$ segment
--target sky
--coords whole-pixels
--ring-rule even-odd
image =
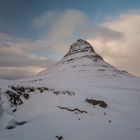
[[[133,1],[127,0],[0,0],[0,78],[5,79],[17,79],[26,77],[31,76],[50,66],[54,63],[60,60],[66,53],[69,49],[69,46],[78,39],[80,38],[84,39],[88,41],[92,44],[97,53],[101,55],[106,61],[120,69],[125,70],[134,75],[140,76],[140,54],[139,56],[140,48],[140,27],[139,29],[140,21],[140,0],[134,0]]]

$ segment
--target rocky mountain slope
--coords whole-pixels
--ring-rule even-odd
[[[1,96],[0,111],[1,109],[0,129],[0,140],[67,140],[110,140],[139,140],[140,136],[140,78],[132,76],[132,75],[124,71],[119,70],[111,65],[104,61],[102,57],[96,53],[92,46],[86,41],[80,39],[70,46],[69,52],[57,63],[48,69],[33,77],[14,81],[0,81],[1,88],[0,92]]]

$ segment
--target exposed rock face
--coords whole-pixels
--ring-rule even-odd
[[[67,56],[71,55],[78,53],[85,52],[90,52],[95,53],[94,49],[93,48],[87,41],[80,39],[78,40],[76,41],[78,42],[73,43],[70,47],[70,48],[69,52],[63,57],[69,57]]]
[[[93,105],[94,106],[98,105],[99,106],[103,108],[107,108],[108,105],[107,104],[105,101],[103,101],[92,99],[88,99],[88,97],[85,101],[88,103]]]
[[[80,39],[78,40],[70,46],[70,50],[69,51],[63,58],[63,62],[70,62],[74,60],[78,60],[82,58],[86,58],[90,59],[94,61],[99,61],[97,60],[103,61],[103,58],[97,54],[93,48],[87,41]]]

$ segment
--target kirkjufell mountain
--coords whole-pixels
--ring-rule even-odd
[[[69,50],[61,60],[49,68],[32,77],[19,80],[7,81],[9,80],[0,80],[0,140],[133,140],[140,140],[140,78],[134,76],[124,71],[118,69],[106,62],[104,60],[87,41],[80,39],[71,45]]]
[[[93,75],[107,75],[114,76],[129,75],[130,77],[130,74],[129,74],[125,71],[118,70],[118,69],[112,66],[103,60],[103,58],[95,52],[94,48],[86,41],[81,39],[78,40],[70,46],[70,48],[67,54],[57,63],[53,66],[53,70],[51,66],[49,73],[54,71],[57,73],[66,71],[64,72],[71,71],[86,71],[86,74],[89,70],[89,72],[93,72],[94,71]],[[47,70],[41,72],[39,75],[43,74],[48,73],[48,68]]]

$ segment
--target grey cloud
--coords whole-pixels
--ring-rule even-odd
[[[51,25],[51,24],[55,22],[55,21],[58,17],[59,16],[59,12],[57,11],[48,11],[44,13],[35,19],[34,19],[32,24],[33,24],[34,27],[38,27],[41,28],[45,27],[46,29],[46,27]]]
[[[45,48],[41,47],[37,42],[34,43],[28,40],[21,39],[23,40],[13,38],[5,34],[0,34],[0,67],[14,67],[31,66],[35,66],[46,67],[55,62],[52,60],[50,60],[45,57],[44,57],[37,55],[37,52],[44,52]]]
[[[140,21],[140,12],[136,11],[137,12],[132,11],[134,12],[127,12],[121,15],[117,18],[103,23],[103,26],[116,31],[121,32],[125,35],[122,39],[118,40],[107,40],[102,43],[100,40],[96,39],[91,39],[92,44],[95,44],[96,47],[99,52],[100,53],[105,57],[108,62],[114,65],[120,69],[122,69],[126,70],[131,73],[135,75],[140,76],[140,60],[139,62],[140,56],[139,54],[140,50],[140,38],[139,40],[140,32],[140,27],[139,29]]]
[[[120,31],[116,31],[107,27],[105,27],[101,25],[94,25],[91,21],[83,12],[75,10],[65,10],[67,11],[56,13],[58,12],[53,12],[53,18],[52,16],[50,20],[50,16],[47,16],[51,13],[50,12],[46,12],[41,16],[35,19],[35,20],[33,23],[36,21],[38,22],[40,26],[46,30],[46,26],[48,26],[48,24],[51,20],[51,24],[49,24],[49,33],[47,29],[46,33],[40,36],[39,41],[43,43],[41,44],[47,44],[49,50],[55,55],[56,54],[60,54],[62,57],[68,50],[70,45],[76,40],[80,38],[85,39],[91,39],[89,38],[96,39],[100,39],[100,41],[105,42],[111,40],[122,40],[120,39],[124,38],[124,34]],[[51,19],[54,18],[55,16],[55,19]],[[56,14],[57,16],[54,15]]]
[[[48,36],[44,39],[48,39],[49,38],[52,42],[60,39],[65,41],[71,38],[76,39],[79,37],[87,39],[88,38],[99,38],[103,40],[112,40],[121,39],[124,35],[122,32],[116,31],[107,27],[102,26],[100,25],[98,26],[93,24],[87,16],[82,12],[75,10],[68,10],[60,15],[58,19],[57,17],[57,21],[56,19],[54,24],[53,22],[51,26],[50,24],[50,32]],[[43,22],[45,22],[44,20]]]
[[[46,58],[39,55],[38,56],[38,52],[39,54],[46,51],[47,54],[47,46],[43,44],[43,47],[42,47],[40,42],[38,41],[33,42],[29,40],[23,39],[14,38],[6,34],[0,33],[0,78],[9,79],[17,79],[27,77],[35,74],[39,72],[42,68],[46,68],[54,63],[54,61]]]
[[[35,75],[36,73],[42,70],[40,67],[40,69],[37,67],[23,67],[21,68],[14,67],[10,68],[0,68],[0,79],[5,79],[12,80],[19,79]],[[36,71],[33,69],[38,69]]]
[[[94,26],[96,27],[92,27],[89,31],[90,35],[89,34],[89,38],[92,37],[93,38],[97,38],[104,41],[115,40],[122,40],[120,39],[124,38],[124,36],[123,32],[116,31],[102,26]],[[91,32],[96,32],[94,34]]]
[[[14,67],[12,66],[17,67],[21,67],[26,66],[24,67],[29,66],[34,66],[47,67],[55,62],[56,61],[51,60],[47,60],[46,58],[46,60],[32,59],[24,57],[22,57],[19,55],[14,56],[10,55],[7,54],[7,55],[0,54],[0,67]]]

